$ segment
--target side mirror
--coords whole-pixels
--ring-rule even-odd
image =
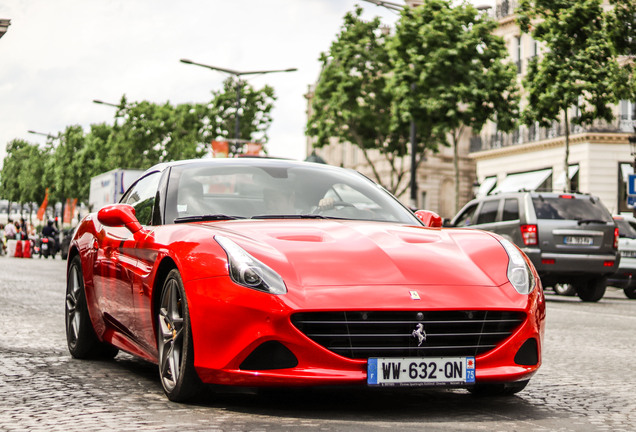
[[[419,210],[415,212],[415,216],[426,226],[432,228],[442,228],[442,219],[439,215],[434,212],[426,210]]]
[[[106,226],[112,227],[125,226],[130,232],[134,234],[142,229],[142,226],[137,219],[135,215],[135,209],[131,205],[125,204],[113,204],[102,208],[97,215],[99,222]]]

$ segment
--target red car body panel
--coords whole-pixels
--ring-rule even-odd
[[[157,362],[156,295],[161,285],[164,265],[178,268],[184,284],[191,321],[194,349],[194,366],[203,382],[238,385],[313,385],[366,383],[367,361],[342,357],[315,343],[295,327],[290,320],[292,314],[305,311],[480,310],[519,311],[526,314],[526,319],[512,334],[495,348],[476,358],[476,375],[478,382],[527,380],[540,367],[545,315],[545,301],[538,277],[530,264],[537,286],[529,295],[519,294],[509,282],[506,272],[507,255],[496,236],[475,230],[429,228],[389,223],[340,220],[244,220],[202,223],[172,224],[146,228],[133,234],[127,228],[102,226],[94,214],[84,219],[73,239],[70,255],[80,254],[89,313],[94,329],[100,339],[148,360]],[[227,254],[214,239],[215,234],[227,237],[278,273],[285,282],[288,292],[283,295],[274,295],[237,285],[229,276]],[[297,357],[298,365],[292,368],[254,371],[238,367],[254,350],[265,341],[279,341]],[[533,337],[539,346],[539,362],[532,366],[516,365],[513,358],[523,343]],[[409,291],[417,291],[420,299],[414,301]]]

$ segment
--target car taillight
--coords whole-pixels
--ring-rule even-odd
[[[614,249],[617,249],[619,244],[619,229],[617,228],[615,228],[614,235],[614,243],[613,245]]]
[[[538,240],[537,225],[521,225],[520,230],[521,228],[521,233],[523,241],[526,246],[536,245],[538,244]]]

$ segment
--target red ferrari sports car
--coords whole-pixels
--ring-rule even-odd
[[[66,330],[69,351],[74,358],[114,357],[120,349],[157,364],[160,380],[169,400],[180,401],[194,397],[204,383],[240,386],[308,386],[327,385],[464,387],[475,393],[511,394],[522,390],[540,365],[546,305],[539,277],[527,257],[509,241],[492,233],[475,230],[442,228],[440,218],[432,212],[411,212],[383,188],[354,171],[318,164],[259,158],[181,161],[158,165],[146,171],[118,202],[86,216],[77,228],[69,249],[66,306]]]

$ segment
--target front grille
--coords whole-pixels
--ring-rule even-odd
[[[496,311],[357,311],[353,312],[306,312],[293,314],[291,318],[293,325],[315,342],[336,354],[353,359],[362,359],[372,357],[420,357],[475,356],[491,350],[515,331],[525,319],[526,315],[522,312]],[[423,325],[421,334],[427,336],[420,345],[416,332],[419,323]]]

